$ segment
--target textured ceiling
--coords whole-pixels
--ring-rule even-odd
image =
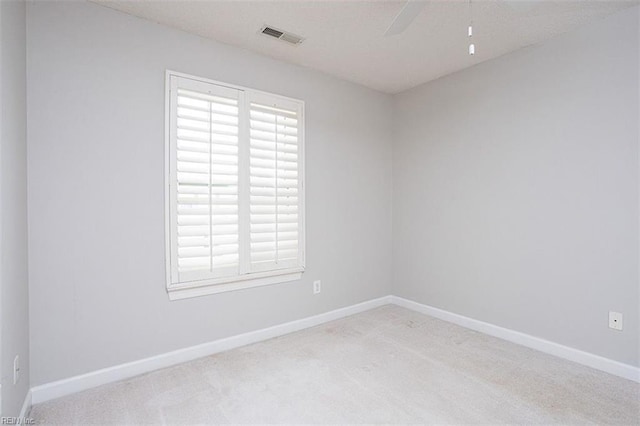
[[[98,4],[225,43],[247,49],[288,62],[311,68],[388,93],[396,93],[442,76],[549,38],[638,3],[638,1],[568,1],[474,0],[472,6],[476,55],[472,57],[468,55],[467,27],[469,20],[468,0],[426,1],[426,6],[405,32],[397,36],[383,37],[384,32],[404,5],[404,1],[314,1],[300,0],[278,1],[226,1],[158,0],[114,1],[94,0]],[[307,39],[300,45],[294,46],[258,33],[264,23],[300,35]]]

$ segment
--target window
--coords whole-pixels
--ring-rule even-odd
[[[166,173],[167,287],[171,300],[299,279],[304,268],[304,203],[303,162],[304,133],[303,102],[287,98],[176,73],[167,72],[167,158]]]

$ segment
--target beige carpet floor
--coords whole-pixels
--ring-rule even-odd
[[[352,424],[356,423],[525,424],[640,424],[640,384],[620,378],[395,306],[389,305],[320,326],[83,392],[34,406],[30,415],[40,424],[84,425],[93,424],[140,425],[147,424],[160,425],[238,423],[308,423]]]

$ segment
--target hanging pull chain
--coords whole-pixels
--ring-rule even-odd
[[[475,46],[472,39],[473,35],[473,26],[472,5],[472,0],[469,0],[469,23],[470,21],[468,28],[468,36],[470,40],[469,49],[469,55],[473,56],[475,53]]]

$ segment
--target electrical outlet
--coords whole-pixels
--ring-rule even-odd
[[[313,293],[316,294],[320,293],[321,291],[321,281],[319,280],[313,282]]]
[[[14,373],[13,374],[13,384],[15,385],[19,381],[20,375],[19,356],[20,355],[16,355],[14,359],[13,368]]]
[[[609,312],[609,327],[616,330],[623,330],[623,315],[622,313],[614,312]]]

